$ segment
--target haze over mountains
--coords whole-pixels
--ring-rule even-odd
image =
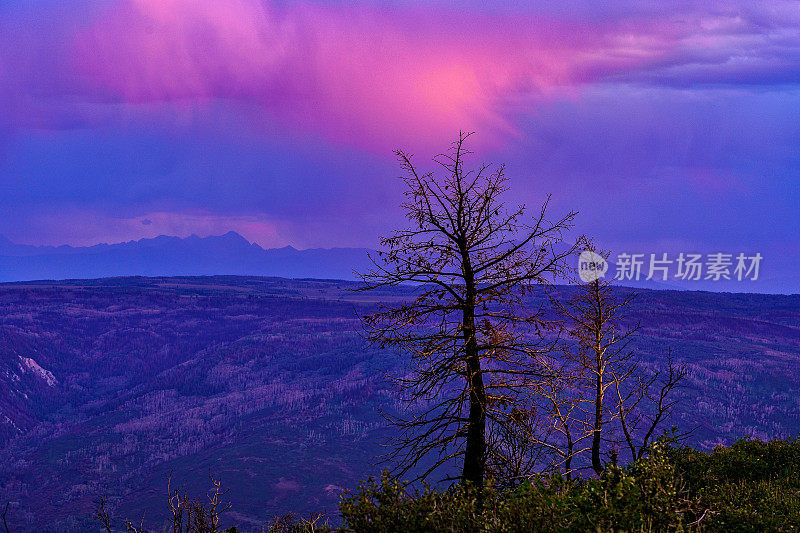
[[[232,231],[223,235],[203,237],[195,235],[184,238],[164,235],[116,244],[99,244],[92,246],[36,246],[16,244],[0,234],[0,282],[45,280],[84,279],[132,276],[172,276],[233,275],[279,277],[297,279],[329,279],[356,280],[355,272],[364,272],[371,265],[365,248],[322,248],[299,250],[289,246],[268,250]],[[758,281],[722,280],[718,281],[646,280],[646,264],[640,280],[626,280],[617,284],[639,288],[679,290],[699,290],[719,292],[793,294],[800,293],[800,273],[789,257],[765,257]],[[612,260],[607,277],[613,277],[617,268]]]
[[[0,282],[48,279],[74,279],[132,276],[214,275],[220,274],[354,280],[354,271],[364,270],[369,263],[365,248],[339,248],[298,250],[289,246],[277,249],[265,249],[232,231],[220,236],[199,237],[195,235],[185,238],[163,236],[116,244],[100,244],[88,247],[19,245],[12,242],[4,236],[0,236]]]

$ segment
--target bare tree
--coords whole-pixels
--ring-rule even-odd
[[[179,489],[172,490],[170,487],[171,483],[171,474],[168,483],[168,502],[171,513],[171,523],[175,533],[215,533],[219,531],[219,525],[221,514],[229,510],[232,504],[223,501],[224,497],[229,493],[229,489],[222,489],[221,481],[216,478],[209,472],[211,487],[207,493],[207,502],[200,498],[190,499],[185,490]]]
[[[577,472],[588,467],[575,459],[591,451],[592,426],[586,415],[587,397],[584,385],[586,370],[571,362],[571,357],[564,355],[569,346],[563,344],[552,350],[550,356],[542,358],[542,366],[548,369],[542,374],[547,377],[531,389],[528,396],[530,403],[526,409],[520,411],[517,406],[512,411],[509,423],[501,427],[498,437],[498,447],[506,452],[498,457],[493,467],[502,485],[512,484],[534,477],[542,472],[561,472],[569,479]]]
[[[97,507],[94,511],[93,518],[99,522],[103,528],[107,533],[112,533],[111,524],[111,518],[108,511],[107,506],[107,498],[108,497],[104,496],[100,498]]]
[[[443,464],[464,458],[460,479],[481,487],[485,479],[487,455],[494,452],[487,444],[487,424],[507,424],[511,410],[530,389],[544,378],[539,360],[552,343],[544,334],[551,325],[539,307],[531,308],[525,304],[537,288],[546,287],[565,271],[564,261],[577,247],[564,244],[563,233],[571,227],[575,212],[551,221],[546,218],[548,199],[534,217],[527,217],[524,205],[508,210],[502,200],[508,186],[503,166],[494,167],[484,164],[472,170],[465,169],[465,160],[470,153],[464,146],[471,134],[461,133],[448,152],[434,158],[444,176],[437,178],[432,172],[421,173],[413,163],[411,154],[395,151],[406,174],[406,200],[402,205],[411,226],[381,239],[382,250],[373,259],[374,267],[362,275],[365,290],[408,284],[415,292],[409,301],[396,305],[380,305],[376,312],[362,318],[368,338],[378,346],[397,349],[410,357],[409,374],[395,378],[409,406],[405,414],[388,417],[399,428],[389,457],[397,462],[401,475],[431,458],[418,477],[426,477]]]
[[[633,459],[641,458],[647,450],[657,430],[669,417],[678,401],[673,393],[676,388],[680,387],[687,372],[685,365],[677,365],[668,349],[666,369],[654,373],[647,378],[637,375],[635,384],[624,393],[626,382],[615,375],[614,380],[619,419],[625,442]],[[689,436],[693,430],[675,436],[680,440]]]
[[[603,470],[602,449],[604,441],[612,445],[611,453],[617,454],[616,446],[621,443],[628,447],[633,459],[641,457],[647,449],[655,432],[667,418],[677,401],[672,394],[686,374],[685,367],[676,365],[669,350],[667,357],[668,366],[665,372],[657,372],[648,376],[629,345],[640,329],[639,323],[626,325],[629,308],[636,295],[633,291],[620,296],[613,291],[612,281],[599,277],[593,281],[578,285],[578,293],[564,302],[553,300],[566,320],[566,328],[574,343],[564,351],[567,364],[573,367],[574,384],[582,390],[579,410],[587,416],[569,417],[580,433],[580,426],[584,425],[591,438],[590,452],[592,469],[599,475]],[[622,437],[607,427],[616,421],[620,424]],[[607,257],[607,252],[597,252]]]
[[[231,502],[225,502],[224,499],[230,491],[230,489],[222,489],[221,480],[217,479],[210,473],[209,475],[212,486],[208,494],[208,511],[210,527],[210,531],[218,531],[222,513],[231,509]]]
[[[173,533],[214,533],[221,532],[220,527],[221,514],[231,509],[231,504],[224,501],[225,496],[229,493],[229,489],[222,489],[222,482],[209,473],[211,487],[207,493],[207,502],[200,498],[191,499],[184,488],[172,489],[172,473],[169,474],[167,486],[167,501],[170,513],[169,520]],[[110,533],[112,520],[107,508],[107,497],[102,497],[93,514],[94,519],[98,520],[106,531]],[[128,533],[148,533],[144,525],[144,516],[138,526],[128,518],[121,520]],[[224,531],[236,531],[235,527]]]
[[[149,533],[144,527],[144,518],[143,516],[138,527],[134,522],[129,519],[124,519],[124,524],[126,528],[126,533]]]
[[[588,389],[588,404],[590,408],[591,456],[592,469],[598,474],[602,473],[601,446],[604,426],[612,421],[615,415],[608,416],[609,404],[606,400],[606,393],[614,384],[628,379],[634,373],[633,354],[627,348],[639,325],[623,330],[619,327],[625,311],[634,297],[632,292],[619,301],[613,294],[611,283],[600,277],[584,285],[580,285],[574,297],[557,305],[569,322],[567,331],[575,341],[574,349],[564,352],[582,375],[578,384]]]
[[[175,489],[172,488],[172,470],[168,476],[167,487],[167,499],[170,512],[170,523],[172,526],[173,533],[181,533],[185,530],[183,528],[184,518],[184,513],[188,503],[188,497],[185,490],[179,488]]]
[[[585,401],[579,384],[581,377],[580,369],[562,359],[558,367],[558,371],[552,373],[552,378],[544,383],[544,386],[537,390],[542,410],[549,418],[552,429],[551,438],[533,443],[553,451],[553,460],[544,467],[550,470],[561,470],[569,480],[577,470],[581,470],[581,466],[573,467],[573,460],[590,449],[585,443],[590,434],[586,429],[585,418],[580,416]]]
[[[495,486],[502,488],[515,485],[524,479],[529,478],[532,472],[536,471],[540,461],[546,461],[553,450],[539,444],[548,441],[552,428],[546,424],[542,424],[537,409],[533,406],[525,406],[520,404],[511,408],[507,415],[507,420],[502,424],[492,424],[488,429],[487,444],[491,452],[487,457],[487,475],[491,477]]]

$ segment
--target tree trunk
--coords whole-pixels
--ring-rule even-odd
[[[593,429],[592,452],[591,450],[592,462],[592,466],[596,474],[600,475],[604,469],[600,457],[600,451],[602,424],[603,398],[603,390],[602,373],[598,371],[596,379],[595,413]]]
[[[476,291],[472,269],[467,252],[462,247],[462,267],[465,275],[466,295],[463,317],[463,336],[465,344],[465,357],[469,395],[469,410],[464,463],[462,475],[463,481],[469,482],[479,489],[483,487],[486,457],[486,444],[485,437],[486,415],[485,411],[486,397],[481,368],[481,363],[477,343],[475,325],[475,297]]]
[[[470,391],[469,396],[469,420],[467,430],[467,439],[462,477],[464,481],[468,481],[478,488],[482,488],[484,479],[485,467],[485,428],[486,424],[485,407],[485,395],[483,382],[480,370],[480,362],[477,356],[468,357],[467,367],[468,365]]]
[[[567,440],[567,456],[565,462],[565,475],[567,480],[570,480],[572,477],[571,465],[574,451],[574,444],[572,441],[571,433],[565,424]]]
[[[592,281],[591,289],[594,302],[597,306],[597,315],[594,319],[594,351],[596,368],[595,411],[592,446],[592,465],[593,469],[598,476],[603,472],[603,466],[600,457],[600,452],[604,396],[604,375],[605,363],[603,345],[603,327],[604,321],[601,290],[600,282],[599,279]]]

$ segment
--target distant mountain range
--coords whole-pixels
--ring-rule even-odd
[[[59,246],[35,246],[15,244],[5,237],[0,235],[0,282],[38,280],[80,279],[125,276],[215,275],[219,274],[355,280],[354,271],[363,271],[369,264],[366,248],[342,248],[298,250],[290,246],[277,249],[265,249],[232,231],[220,236],[199,237],[195,235],[185,238],[162,236],[116,244],[101,244],[85,247]]]
[[[116,244],[100,244],[82,247],[62,246],[36,246],[16,244],[0,234],[0,282],[77,279],[132,276],[193,276],[216,275],[267,276],[300,279],[308,278],[325,279],[356,280],[355,272],[363,272],[371,265],[365,248],[296,249],[290,246],[276,249],[265,249],[231,230],[224,235],[203,237],[193,235],[186,238],[162,236]],[[618,284],[637,288],[723,292],[769,293],[786,294],[800,293],[800,272],[792,257],[766,257],[758,281],[714,281],[646,280],[646,266],[641,281],[627,280]],[[608,276],[614,276],[617,267],[612,262]]]

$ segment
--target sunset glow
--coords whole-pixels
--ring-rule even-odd
[[[424,159],[442,150],[459,130],[477,131],[473,147],[490,161],[507,162],[522,201],[533,202],[551,192],[557,208],[582,210],[579,227],[596,228],[615,247],[679,240],[701,249],[714,249],[734,240],[767,243],[776,250],[798,250],[798,146],[800,15],[794,2],[686,2],[668,10],[656,1],[600,8],[587,1],[563,10],[552,5],[465,4],[457,8],[445,4],[288,2],[252,0],[80,0],[67,9],[60,2],[4,3],[0,15],[0,181],[7,191],[0,232],[21,243],[72,243],[152,236],[173,231],[172,221],[185,217],[181,232],[216,232],[223,220],[245,233],[245,220],[269,229],[248,232],[264,245],[327,246],[373,246],[375,237],[399,219],[392,149],[403,148]],[[610,212],[635,217],[628,228],[616,223]],[[149,218],[154,223],[140,227],[128,222]],[[771,219],[776,231],[764,230],[763,218]]]

